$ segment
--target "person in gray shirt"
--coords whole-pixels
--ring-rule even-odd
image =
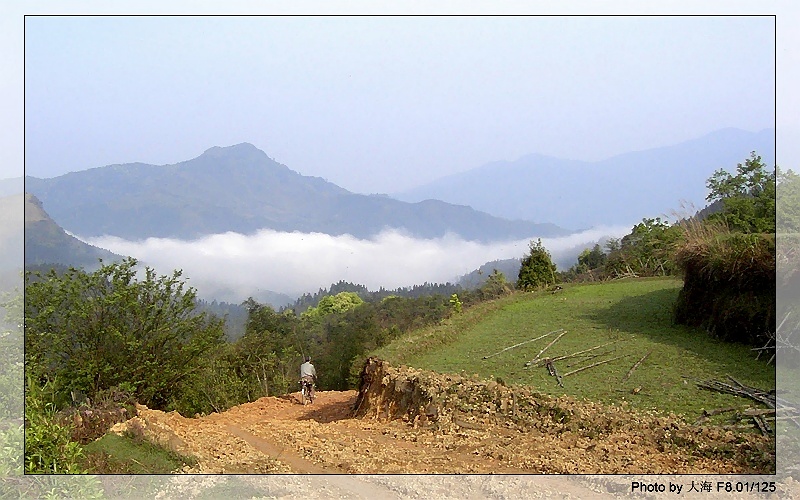
[[[306,382],[310,383],[310,394],[312,401],[315,396],[315,384],[317,375],[316,370],[314,366],[311,361],[311,357],[307,356],[304,363],[300,367],[300,375],[301,383],[305,381]]]

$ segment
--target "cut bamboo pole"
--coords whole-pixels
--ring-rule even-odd
[[[752,409],[748,408],[741,413],[746,416],[756,416],[771,415],[775,415],[776,411],[775,409]]]
[[[776,332],[780,331],[784,324],[788,319],[791,314],[791,311],[788,311],[784,318],[778,327],[777,326]]]
[[[575,361],[566,365],[567,367],[571,367],[577,364],[583,363],[604,355],[609,354],[609,352],[601,352],[603,353],[592,354],[594,355],[589,355],[584,359]]]
[[[597,349],[620,341],[616,340],[600,345],[571,354],[550,359],[553,362],[562,360],[578,356]],[[545,360],[538,360],[539,364]]]
[[[583,367],[569,372],[561,376],[564,377],[591,368],[597,366],[625,357],[625,355],[621,355],[610,359],[594,363],[594,364]]]
[[[638,361],[636,362],[623,378],[623,381],[627,380],[636,369],[652,352],[653,351],[651,351],[646,354]]]
[[[526,367],[530,366],[538,361],[543,353],[558,341],[561,337],[567,333],[567,331],[564,331],[559,335],[539,352],[535,358],[525,364]]]
[[[753,419],[756,423],[761,432],[763,436],[768,436],[771,430],[766,421],[760,416],[754,416]]]
[[[505,348],[493,354],[483,357],[484,360],[500,354],[506,351],[534,341],[539,340],[550,335],[563,331],[563,329],[558,329],[560,330],[553,331],[535,338]]]

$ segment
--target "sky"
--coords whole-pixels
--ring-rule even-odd
[[[249,142],[297,172],[321,177],[359,193],[393,193],[497,160],[514,160],[531,152],[592,162],[621,153],[679,143],[728,126],[753,131],[775,126],[775,18],[768,16],[654,16],[350,17],[245,17],[160,16],[84,17],[31,16],[24,21],[25,160],[26,174],[44,178],[115,163],[141,162],[162,165],[194,158],[210,147]]]
[[[570,2],[568,7],[542,2],[501,1],[489,7],[477,2],[408,3],[403,9],[384,2],[293,2],[290,7],[254,2],[171,1],[105,2],[96,0],[64,2],[47,1],[0,3],[0,56],[5,68],[1,91],[0,179],[25,174],[44,178],[116,163],[171,164],[197,157],[209,148],[249,142],[298,173],[321,177],[358,193],[392,193],[499,160],[513,160],[532,153],[592,161],[631,151],[679,143],[728,126],[753,131],[776,126],[778,164],[792,166],[800,155],[800,146],[783,139],[797,135],[800,106],[793,90],[799,65],[796,29],[800,11],[792,2],[727,1],[723,2],[658,2],[658,6],[626,2]],[[234,287],[241,296],[256,287],[287,293],[312,292],[340,279],[386,288],[453,279],[491,260],[523,256],[528,241],[478,245],[453,238],[414,240],[390,231],[368,240],[264,231],[254,235],[212,235],[196,241],[159,240],[129,241],[107,238],[91,242],[156,265],[161,274],[181,267],[199,291]],[[544,242],[559,261],[605,237],[622,237],[630,227],[614,227]],[[275,265],[263,265],[262,255],[271,255]]]

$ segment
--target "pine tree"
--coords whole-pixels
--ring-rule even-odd
[[[530,241],[530,251],[522,260],[517,282],[517,288],[523,290],[531,290],[556,283],[556,266],[552,261],[551,255],[544,247],[540,238],[536,242]]]

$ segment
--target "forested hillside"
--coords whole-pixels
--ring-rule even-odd
[[[24,260],[26,267],[54,264],[66,266],[86,267],[88,269],[96,269],[99,265],[99,259],[109,262],[121,260],[122,257],[104,249],[89,245],[68,234],[52,220],[38,199],[30,194],[25,194],[25,255]]]

